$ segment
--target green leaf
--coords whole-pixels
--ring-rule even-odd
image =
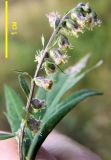
[[[50,107],[48,108],[44,117],[42,121],[41,129],[40,130],[35,136],[30,147],[28,154],[28,159],[34,159],[35,155],[37,151],[40,147],[43,142],[48,135],[53,129],[62,118],[72,109],[78,105],[76,104],[78,104],[82,101],[91,96],[100,95],[102,94],[100,93],[99,93],[93,90],[83,89],[85,90],[81,90],[76,92],[72,94],[63,101],[56,106],[51,108]],[[40,134],[41,132],[41,136]]]
[[[44,39],[43,33],[41,39],[41,40],[43,48],[44,48],[45,42],[45,37]]]
[[[47,97],[47,104],[48,106],[55,105],[58,103],[61,98],[68,90],[76,85],[88,72],[89,71],[84,72],[80,74],[79,73],[85,68],[88,61],[90,57],[90,54],[88,54],[82,58],[78,63],[71,67],[73,69],[73,73],[70,74],[66,73],[67,74],[57,72],[57,73],[54,74],[51,78],[52,78],[54,82],[54,86],[52,87],[51,91],[47,92],[43,89],[39,88],[36,96],[37,98],[42,97],[42,99],[46,99],[44,98]]]
[[[20,85],[22,89],[26,96],[27,98],[29,94],[29,91],[30,93],[29,87],[27,83],[23,74],[21,72],[18,77]]]
[[[79,75],[80,72],[85,68],[88,61],[90,57],[90,54],[85,55],[78,63],[77,63],[73,66],[66,70],[66,74],[58,73],[55,75],[53,79],[55,83],[53,88],[52,88],[51,92],[48,93],[47,96],[48,105],[52,105],[51,104],[55,105],[55,103],[57,103],[60,99],[69,89],[75,85],[87,74],[83,73],[85,74],[81,74]],[[69,73],[70,70],[70,75]]]
[[[49,119],[47,118],[51,116],[48,115],[52,115],[53,118],[55,116],[53,115],[57,115],[55,114],[59,112],[60,111],[64,116],[65,111],[68,112],[75,106],[80,102],[86,98],[92,96],[99,95],[103,94],[98,92],[97,92],[93,90],[85,89],[81,89],[83,90],[78,91],[74,93],[73,93],[59,103],[58,104],[56,107],[51,107],[51,108],[49,107],[44,117],[43,121],[47,121],[44,119]],[[60,115],[56,116],[58,117]]]
[[[4,133],[0,133],[0,140],[3,140],[15,137],[17,135],[15,133],[9,134]]]
[[[87,71],[81,72],[81,71],[84,67],[85,69],[85,64],[86,62],[84,57],[79,63],[74,66],[75,68],[79,66],[79,71],[75,72],[75,70],[73,67],[74,72],[73,72],[70,74],[67,73],[66,75],[60,73],[58,76],[57,82],[55,79],[54,82],[55,80],[55,84],[50,93],[49,91],[47,94],[48,107],[49,105],[50,107],[53,106],[53,107],[58,104],[58,103],[67,91],[68,91],[73,87],[81,80],[91,71],[95,69],[101,65],[102,63],[102,61],[100,61],[95,65],[89,69],[85,70]],[[86,58],[88,58],[87,56]]]
[[[84,68],[85,68],[87,63],[90,56],[90,54],[88,54],[80,60],[77,64],[71,67],[70,67],[69,71],[67,68],[67,72],[66,74],[60,73],[58,73],[58,72],[52,75],[48,78],[52,78],[54,82],[54,86],[52,88],[49,92],[46,92],[43,88],[39,88],[37,93],[36,97],[41,99],[45,99],[47,103],[47,107],[45,108],[52,108],[58,105],[59,102],[64,95],[66,93],[73,87],[82,79],[91,71],[95,69],[101,65],[102,61],[101,61],[89,69],[85,70],[87,71],[81,72]],[[35,117],[37,117],[41,114],[39,114]],[[68,74],[69,72],[70,70],[70,74]]]
[[[21,121],[23,116],[24,111],[24,107],[23,103],[20,98],[18,94],[11,88],[7,86],[5,86],[5,91],[6,107],[6,111],[7,111],[5,115],[6,115],[11,127],[12,132],[13,132],[17,131],[20,126]]]
[[[102,94],[92,90],[86,90],[88,89],[78,91],[68,96],[66,99],[66,96],[64,101],[63,96],[73,87],[83,78],[91,71],[95,69],[101,65],[102,61],[101,61],[94,66],[87,70],[82,72],[83,68],[84,69],[89,58],[89,55],[86,56],[74,66],[70,68],[70,69],[66,71],[66,74],[60,73],[56,73],[52,75],[50,75],[54,82],[55,82],[53,88],[48,92],[40,88],[37,93],[37,98],[46,99],[47,105],[44,116],[42,118],[42,122],[40,126],[40,129],[34,138],[31,146],[30,147],[28,154],[28,158],[31,159],[33,159],[36,153],[37,149],[38,150],[43,142],[47,136],[62,118],[72,109],[77,106],[78,102],[79,103],[88,97],[96,95],[98,95]],[[38,113],[37,117],[41,114],[39,113]],[[35,153],[33,153],[33,149],[35,152]]]
[[[45,89],[40,87],[39,86],[37,93],[35,97],[38,99],[43,100],[47,99],[46,98],[46,95],[47,93]]]

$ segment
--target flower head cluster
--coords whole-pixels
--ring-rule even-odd
[[[58,45],[61,50],[64,50],[70,47],[70,44],[68,39],[65,35],[61,34],[60,35],[58,38]]]
[[[56,71],[57,67],[60,68],[59,66],[68,62],[69,57],[67,54],[67,49],[71,48],[71,45],[68,39],[68,35],[72,35],[78,38],[79,34],[79,33],[83,33],[86,29],[91,29],[95,26],[101,24],[101,22],[98,18],[96,13],[92,10],[88,3],[79,3],[75,8],[71,10],[62,18],[60,16],[57,12],[52,12],[48,14],[47,15],[50,25],[54,30],[54,31],[45,49],[44,46],[45,39],[42,35],[42,43],[43,49],[37,53],[36,57],[35,55],[35,60],[38,64],[37,73],[38,73],[40,69],[44,69],[47,75],[52,74]],[[45,90],[49,90],[51,89],[53,85],[53,81],[49,78],[42,77],[38,76],[40,77],[36,77],[33,79],[36,85],[45,89]],[[82,66],[81,63],[78,64],[74,67],[69,68],[66,72],[67,74],[67,72],[71,74],[74,72],[79,73],[81,70],[86,64],[88,57],[86,57],[82,62]],[[35,132],[39,129],[40,121],[41,120],[36,120],[32,117],[28,122],[28,124],[32,131]],[[46,101],[33,98],[31,102],[32,105],[34,109],[42,109]]]
[[[98,18],[96,13],[94,13],[96,12],[92,10],[88,3],[84,4],[86,3],[80,3],[73,9],[72,10],[70,14],[63,23],[63,25],[65,32],[75,36],[78,37],[78,35],[81,31],[82,34],[86,28],[88,29],[92,29],[94,26],[102,24],[101,23],[101,22]]]
[[[67,49],[70,48],[71,48],[71,44],[69,42],[68,37],[67,35],[69,34],[78,37],[79,33],[83,33],[85,30],[86,29],[92,29],[94,26],[102,24],[101,23],[101,22],[98,18],[96,13],[91,8],[88,3],[79,3],[76,7],[71,10],[62,18],[60,16],[57,12],[52,12],[48,14],[47,15],[49,22],[51,27],[54,28],[54,33],[56,33],[56,34],[47,50],[42,64],[42,69],[43,67],[47,75],[48,74],[53,73],[55,72],[57,67],[56,66],[67,63],[69,58],[69,57],[67,54]],[[52,80],[42,77],[36,77],[38,78],[34,78],[34,80],[36,84],[37,85],[44,88],[44,89],[48,90],[52,88],[53,82]],[[35,58],[35,61],[39,63],[42,61],[42,58],[44,54],[45,50],[44,49],[38,53]],[[57,28],[57,32],[55,31]]]

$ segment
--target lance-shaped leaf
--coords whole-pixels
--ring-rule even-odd
[[[18,77],[20,85],[22,89],[26,96],[27,98],[29,94],[29,91],[30,93],[29,87],[25,79],[24,74],[20,73]]]
[[[42,45],[44,49],[45,42],[45,39],[43,34],[42,33],[41,39]]]
[[[100,95],[102,94],[100,93],[99,93],[93,90],[83,89],[85,90],[81,90],[76,92],[71,95],[66,99],[60,103],[59,102],[58,106],[52,107],[47,109],[45,116],[43,118],[41,127],[40,131],[36,134],[33,140],[28,153],[28,159],[34,159],[36,154],[37,150],[39,150],[40,147],[43,142],[48,135],[58,123],[67,113],[75,107],[82,101],[91,96]]]
[[[15,137],[17,135],[14,133],[8,134],[4,133],[0,133],[0,140],[3,140]]]
[[[22,101],[17,93],[11,88],[7,86],[5,86],[5,92],[6,106],[6,110],[7,112],[5,113],[9,122],[12,132],[13,132],[17,131],[20,126],[21,121],[23,116],[24,110],[24,106]]]
[[[56,73],[50,76],[54,76],[52,77],[51,77],[55,83],[50,92],[47,92],[43,89],[39,88],[37,93],[36,97],[42,99],[46,99],[47,105],[46,103],[47,107],[45,108],[53,108],[51,107],[57,108],[54,106],[57,106],[59,102],[66,92],[73,87],[81,80],[91,71],[95,69],[101,65],[103,61],[102,60],[100,61],[95,65],[89,69],[88,69],[85,71],[81,72],[86,66],[87,63],[90,56],[90,54],[88,54],[80,60],[77,64],[72,67],[69,68],[69,70],[67,70],[67,74],[57,73]],[[39,113],[38,115],[40,115]]]
[[[51,108],[52,105],[53,107],[57,105],[57,104],[61,99],[67,91],[73,87],[81,80],[91,71],[95,69],[101,65],[103,61],[102,60],[97,63],[97,64],[83,72],[80,73],[80,69],[79,72],[75,72],[70,74],[63,75],[65,74],[59,74],[58,77],[57,84],[55,80],[55,85],[52,89],[50,93],[49,91],[47,96],[48,106],[49,104]],[[79,66],[81,62],[83,63],[85,62],[81,60],[78,64]],[[82,68],[81,66],[81,70],[86,66],[82,64],[80,65],[84,67]]]
[[[55,84],[51,91],[48,94],[47,92],[47,97],[48,105],[54,104],[56,102],[60,100],[61,96],[63,96],[63,94],[80,81],[85,75],[85,72],[83,76],[83,74],[78,75],[82,70],[86,67],[86,63],[87,64],[90,57],[90,54],[88,54],[86,55],[77,63],[73,66],[68,68],[65,72],[66,72],[66,74],[58,73],[53,77],[53,78],[55,82]],[[77,74],[78,76],[77,78]]]

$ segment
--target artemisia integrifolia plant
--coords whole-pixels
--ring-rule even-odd
[[[89,55],[87,55],[78,63],[74,66],[69,68],[64,71],[61,69],[61,65],[63,65],[69,61],[70,57],[67,52],[73,47],[69,41],[68,36],[78,37],[80,33],[84,33],[86,29],[87,30],[92,30],[94,26],[98,26],[102,23],[98,18],[94,10],[90,7],[88,3],[79,3],[76,7],[72,9],[68,12],[62,17],[56,12],[52,12],[47,15],[50,25],[53,29],[53,32],[46,46],[45,45],[45,39],[43,34],[41,38],[43,48],[36,53],[35,57],[35,61],[37,65],[33,79],[28,73],[24,72],[19,72],[19,82],[27,98],[27,103],[25,108],[21,99],[14,90],[9,87],[5,86],[5,93],[7,109],[7,113],[5,113],[10,124],[12,130],[12,134],[0,134],[0,138],[3,139],[14,137],[17,140],[18,144],[20,160],[34,160],[37,152],[48,135],[60,120],[73,108],[80,102],[90,96],[98,95],[102,94],[90,89],[82,89],[75,92],[69,94],[65,96],[67,92],[73,87],[90,71],[95,68],[99,66],[101,62],[98,63],[93,67],[83,72],[82,73],[82,69],[85,68],[87,62],[89,58]],[[31,79],[31,83],[30,88],[26,80],[26,75]],[[42,77],[40,70],[45,72]],[[36,91],[37,87],[39,89]]]

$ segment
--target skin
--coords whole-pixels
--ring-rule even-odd
[[[49,135],[38,153],[36,157],[36,160],[101,160],[101,158],[94,153],[92,152],[88,149],[84,147],[76,142],[65,136],[54,131]],[[3,160],[19,160],[18,151],[18,147],[16,142],[17,141],[11,138],[12,139],[2,140],[0,142],[0,159]]]

